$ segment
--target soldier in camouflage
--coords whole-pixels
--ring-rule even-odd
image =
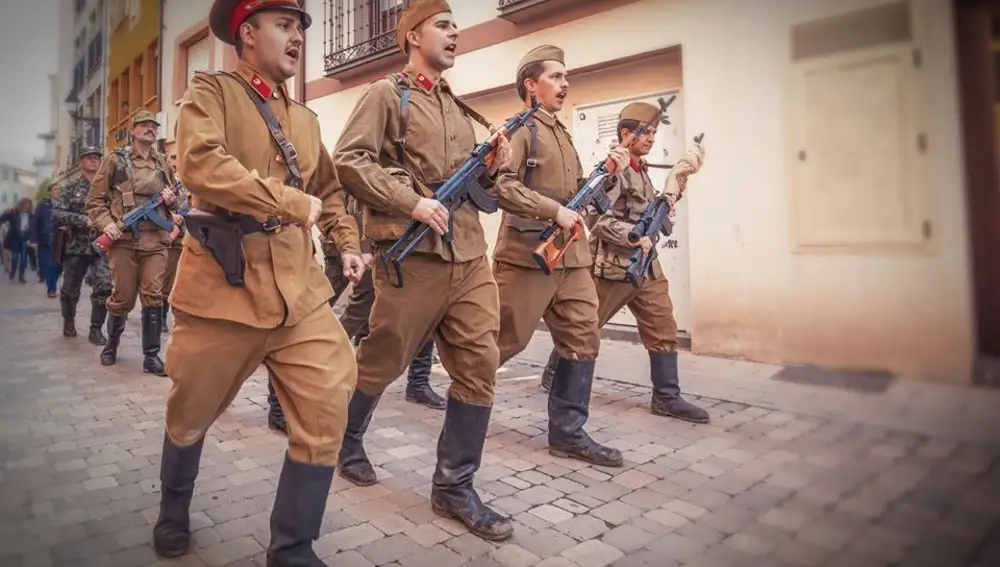
[[[81,152],[78,163],[81,174],[80,178],[61,188],[58,196],[53,203],[52,218],[57,230],[64,231],[62,256],[63,272],[63,281],[60,292],[61,309],[63,318],[63,337],[76,337],[75,319],[76,309],[85,275],[93,268],[91,300],[92,307],[88,340],[95,345],[105,345],[106,339],[102,332],[107,313],[106,301],[112,292],[112,281],[108,263],[92,246],[92,242],[98,235],[90,228],[84,205],[92,181],[100,165],[102,154],[100,149],[86,146]]]

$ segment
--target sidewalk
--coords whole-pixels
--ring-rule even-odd
[[[551,344],[540,332],[525,355],[501,369],[483,464],[475,480],[482,499],[515,521],[515,537],[499,545],[481,541],[455,522],[434,516],[427,501],[443,413],[404,402],[401,379],[384,394],[365,440],[381,482],[363,489],[335,479],[316,551],[333,567],[990,567],[1000,564],[1000,452],[995,443],[996,421],[988,419],[994,393],[926,385],[894,384],[883,394],[866,394],[774,381],[775,367],[684,355],[681,362],[691,400],[708,408],[714,422],[701,427],[649,415],[645,354],[633,344],[605,342],[599,368],[602,379],[595,382],[588,431],[597,440],[622,450],[626,466],[612,470],[550,456],[546,449],[546,399],[536,381]],[[150,545],[152,526],[157,514],[164,399],[171,381],[142,373],[136,316],[130,318],[115,367],[100,367],[97,347],[86,343],[85,333],[71,340],[61,337],[58,301],[45,299],[41,286],[0,283],[0,566],[264,567],[271,506],[287,440],[266,427],[266,374],[258,371],[208,433],[192,508],[193,550],[181,560],[160,561]],[[432,384],[441,393],[448,387],[442,368],[436,366]],[[90,311],[86,290],[77,316],[82,331]]]

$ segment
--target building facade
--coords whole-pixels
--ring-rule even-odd
[[[49,91],[50,103],[50,125],[47,131],[37,135],[43,142],[43,154],[34,159],[35,177],[40,182],[47,179],[52,179],[56,168],[56,161],[55,157],[57,132],[57,121],[63,107],[59,90],[58,74],[49,74],[50,87]]]
[[[779,0],[761,3],[720,0],[486,0],[451,3],[461,33],[456,66],[445,75],[455,91],[494,123],[523,108],[513,88],[517,62],[530,48],[549,43],[565,49],[571,85],[562,120],[571,131],[586,170],[598,162],[614,135],[617,112],[628,102],[676,94],[650,161],[672,164],[701,132],[706,134],[707,161],[678,207],[678,223],[659,258],[669,277],[679,327],[689,335],[693,352],[764,361],[894,373],[902,377],[969,383],[984,355],[998,356],[996,330],[985,329],[983,322],[1000,313],[979,290],[984,260],[970,257],[970,244],[978,239],[966,215],[970,187],[964,165],[956,62],[955,5],[949,0]],[[369,82],[403,65],[392,34],[406,0],[310,0],[307,5],[316,25],[307,32],[305,100],[321,119],[325,145],[335,147],[339,130]],[[492,250],[501,216],[482,216]],[[635,323],[625,312],[612,322],[627,328]]]
[[[236,57],[234,48],[218,40],[212,35],[209,28],[208,15],[212,2],[208,0],[164,0],[164,22],[162,34],[163,55],[161,81],[164,99],[170,104],[164,104],[164,135],[166,152],[172,152],[174,145],[174,128],[178,106],[195,72],[231,69],[235,66]]]
[[[62,103],[56,113],[53,154],[54,168],[53,177],[57,180],[73,173],[80,148],[85,145],[102,146],[106,129],[106,91],[107,69],[106,63],[107,39],[106,29],[108,0],[74,0],[60,3],[59,22],[60,33],[59,38],[58,72],[53,87],[57,95],[57,104]]]
[[[132,116],[140,110],[148,110],[156,114],[160,112],[162,107],[160,84],[160,38],[163,3],[158,0],[108,0],[108,72],[106,97],[108,126],[105,139],[106,149],[127,145],[130,141]]]
[[[14,206],[23,198],[29,198],[34,202],[37,189],[36,179],[34,172],[3,164],[0,164],[0,210],[5,210]]]

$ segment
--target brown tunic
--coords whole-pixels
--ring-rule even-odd
[[[225,75],[197,73],[180,105],[177,138],[179,176],[190,193],[193,207],[212,212],[220,206],[235,213],[250,214],[261,222],[273,216],[297,223],[276,233],[254,233],[242,238],[246,259],[245,286],[230,287],[211,253],[189,234],[184,237],[185,252],[180,260],[171,303],[178,309],[203,318],[228,320],[259,328],[293,325],[331,298],[332,290],[321,266],[315,261],[311,232],[302,227],[308,219],[310,203],[306,193],[322,198],[323,206],[318,225],[322,235],[335,241],[341,252],[359,254],[356,222],[346,211],[331,157],[322,143],[317,116],[305,106],[289,99],[284,86],[272,85],[243,60],[234,71],[248,81],[253,81],[282,125],[284,133],[296,148],[304,191],[285,185],[289,172],[253,102],[239,82]]]
[[[634,161],[624,171],[613,178],[608,194],[612,205],[606,213],[597,218],[592,229],[590,245],[594,258],[594,275],[600,278],[623,282],[635,248],[628,240],[628,235],[650,201],[654,199],[655,191],[645,167]],[[664,274],[657,259],[651,262],[651,272],[646,276],[655,279],[664,279]]]
[[[522,182],[529,167],[527,163],[531,135],[528,127],[521,128],[512,138],[513,158],[501,171],[494,190],[504,211],[493,260],[527,268],[539,269],[530,254],[540,244],[539,233],[554,220],[560,204],[566,204],[585,181],[581,164],[570,134],[559,119],[540,108],[534,116],[538,134],[535,157],[537,164],[531,171],[529,191]],[[581,239],[571,245],[557,268],[570,268],[589,267],[593,261],[587,243]]]

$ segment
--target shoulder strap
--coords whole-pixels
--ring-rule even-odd
[[[537,123],[532,116],[525,124],[529,131],[530,137],[529,147],[526,162],[526,170],[522,181],[523,185],[530,188],[530,181],[532,173],[537,164],[537,153],[538,131]]]
[[[116,165],[125,177],[125,181],[132,177],[131,176],[132,165],[129,153],[125,148],[116,148],[114,151],[117,157],[116,161]]]
[[[399,133],[397,138],[393,142],[397,150],[397,160],[400,165],[404,164],[405,152],[405,140],[408,127],[409,114],[410,89],[404,73],[394,73],[389,76],[395,83],[399,89],[401,97],[400,108],[400,118]]]
[[[452,93],[450,94],[458,106],[471,118],[485,127],[491,133],[496,129],[490,122],[477,112],[474,110],[460,98]]]
[[[270,108],[268,102],[241,77],[235,74],[227,72],[221,72],[237,81],[244,89],[254,103],[265,123],[272,137],[284,159],[290,175],[289,185],[301,190],[303,185],[302,174],[297,159],[297,153],[293,145],[283,134],[280,124]]]

